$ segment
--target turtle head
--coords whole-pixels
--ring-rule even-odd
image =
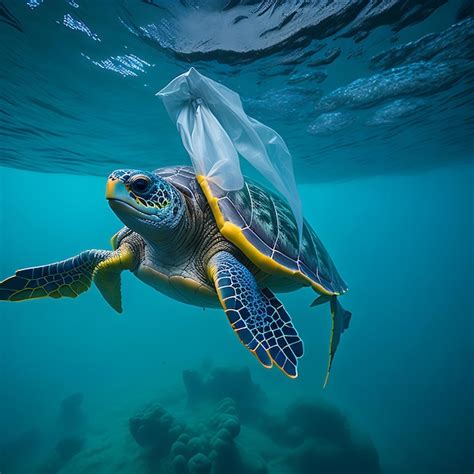
[[[125,225],[136,232],[152,240],[166,234],[168,230],[172,230],[180,223],[185,207],[183,198],[180,192],[168,182],[156,174],[137,170],[116,170],[108,178],[106,188],[106,197],[111,208]]]

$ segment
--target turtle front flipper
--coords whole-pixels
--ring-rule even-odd
[[[19,301],[47,297],[57,298],[66,297],[76,297],[90,288],[93,280],[108,303],[119,312],[122,312],[120,289],[120,271],[131,268],[133,263],[133,253],[129,246],[125,245],[114,251],[96,250],[87,250],[69,259],[43,266],[34,267],[18,270],[14,275],[0,282],[0,300],[11,301]]]
[[[274,362],[285,374],[292,378],[296,378],[298,374],[297,367],[298,360],[303,354],[303,344],[288,314],[281,303],[269,289],[259,289],[252,273],[232,255],[225,251],[215,254],[210,260],[208,266],[208,273],[215,286],[219,299],[234,330],[242,342],[257,358],[265,367],[270,368]]]

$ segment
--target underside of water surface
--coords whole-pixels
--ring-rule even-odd
[[[115,167],[133,162],[142,167],[175,164],[179,140],[154,94],[172,78],[192,65],[240,93],[249,114],[282,132],[294,156],[299,179],[311,182],[385,173],[402,173],[470,160],[472,144],[473,79],[472,75],[473,23],[470,3],[437,0],[410,2],[399,1],[275,2],[185,1],[181,2],[124,0],[96,1],[2,1],[0,20],[2,163],[7,166],[51,172],[103,174]]]

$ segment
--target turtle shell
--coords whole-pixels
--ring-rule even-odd
[[[236,245],[255,264],[268,273],[297,278],[304,284],[311,286],[320,293],[330,295],[338,295],[347,291],[347,286],[339,274],[333,262],[321,241],[308,223],[304,221],[301,246],[298,245],[298,230],[294,216],[289,206],[278,195],[247,179],[243,188],[237,191],[225,191],[205,176],[195,176],[193,168],[181,167],[156,170],[160,175],[186,193],[195,194],[197,180],[210,206],[219,229],[224,237]]]

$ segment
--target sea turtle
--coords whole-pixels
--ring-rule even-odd
[[[303,344],[288,314],[274,292],[290,291],[309,285],[320,295],[312,304],[330,303],[332,322],[328,374],[342,332],[348,327],[351,314],[342,308],[337,299],[347,288],[323,245],[308,223],[304,223],[301,244],[295,219],[288,205],[277,195],[248,179],[240,191],[225,191],[204,176],[196,176],[192,168],[182,166],[157,169],[154,173],[135,170],[116,170],[109,176],[106,187],[106,197],[112,209],[125,225],[112,239],[112,250],[87,250],[69,259],[48,265],[18,270],[15,275],[0,283],[0,300],[16,301],[45,297],[74,297],[89,289],[93,280],[109,304],[118,312],[122,312],[120,282],[120,272],[130,270],[142,281],[177,300],[202,307],[222,307],[232,327],[242,342],[265,367],[277,366],[292,379],[298,376],[297,363],[303,352]]]

